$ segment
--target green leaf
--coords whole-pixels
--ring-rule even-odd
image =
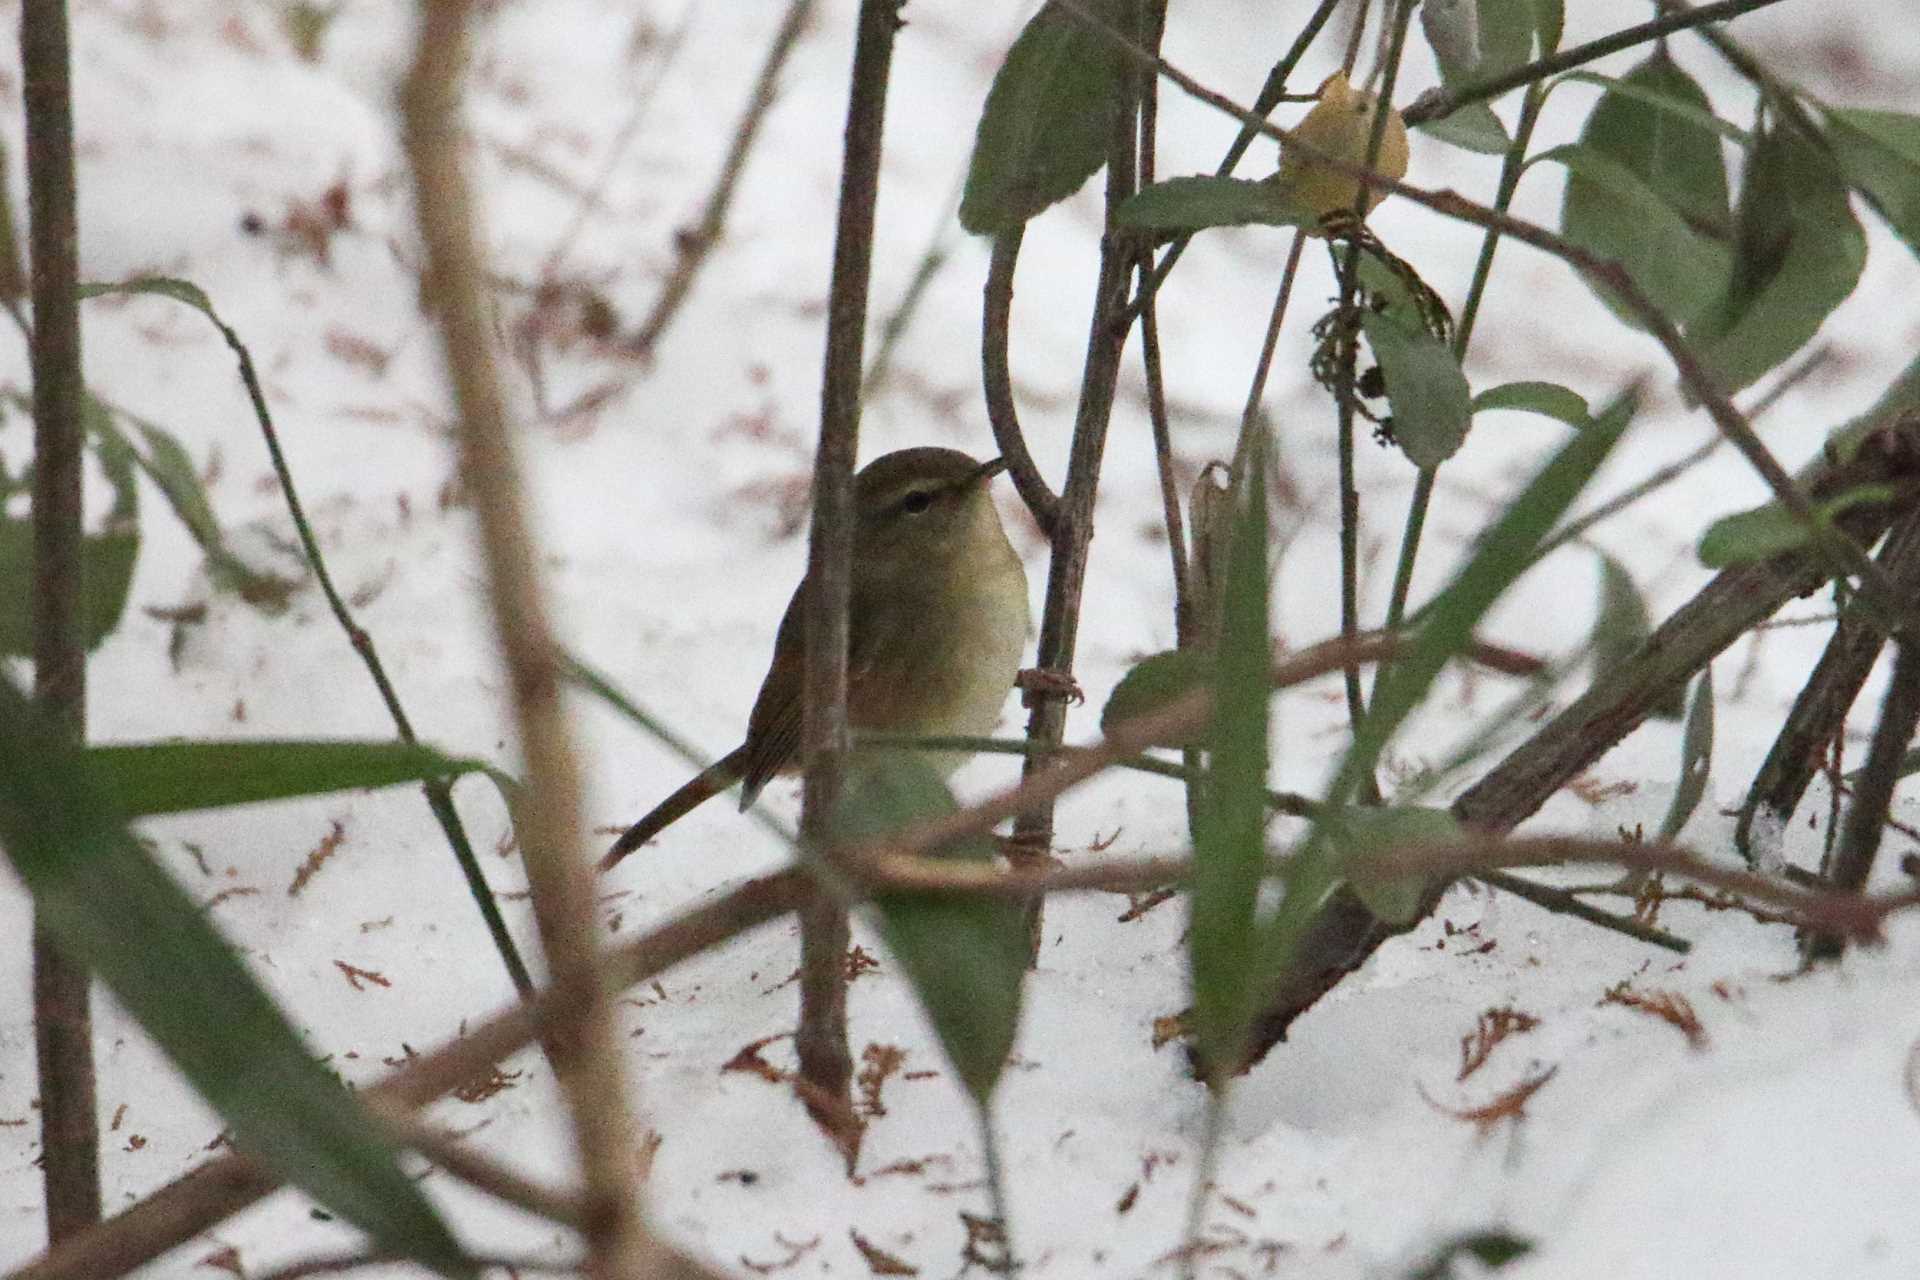
[[[122,282],[89,282],[76,285],[76,295],[80,300],[113,295],[148,295],[166,297],[186,304],[211,317],[215,314],[210,299],[197,285],[183,279],[163,277],[144,277]]]
[[[1445,664],[1465,648],[1480,620],[1517,577],[1532,564],[1539,544],[1597,471],[1631,421],[1636,402],[1630,394],[1615,401],[1586,428],[1572,436],[1481,537],[1463,569],[1425,612],[1407,653],[1386,670],[1376,686],[1373,701],[1328,791],[1328,808],[1346,805],[1373,769],[1391,736],[1424,698]],[[1291,963],[1301,937],[1342,881],[1338,854],[1317,824],[1291,865],[1284,898],[1262,941],[1262,972],[1278,973]]]
[[[1386,923],[1404,925],[1416,919],[1429,888],[1424,877],[1379,878],[1368,871],[1368,860],[1380,851],[1404,844],[1456,840],[1462,832],[1458,821],[1448,810],[1422,806],[1358,806],[1348,807],[1325,819],[1329,838],[1341,857],[1341,872],[1370,911]]]
[[[1421,123],[1415,127],[1430,136],[1463,149],[1483,154],[1504,154],[1513,143],[1500,119],[1485,103],[1469,103],[1438,119]]]
[[[1173,178],[1149,185],[1127,199],[1115,213],[1118,224],[1172,232],[1187,232],[1220,226],[1255,225],[1316,225],[1317,217],[1312,210],[1293,201],[1282,187],[1270,180],[1250,180],[1200,175]]]
[[[351,1094],[310,1056],[293,1029],[195,904],[144,852],[112,808],[103,780],[88,759],[43,727],[24,697],[0,677],[0,845],[33,895],[37,915],[65,952],[98,976],[205,1100],[231,1125],[237,1142],[254,1158],[362,1230],[377,1248],[453,1275],[473,1274],[457,1244]]]
[[[1104,165],[1111,136],[1110,124],[1129,65],[1104,34],[1090,28],[1056,3],[1047,3],[1027,23],[995,77],[980,117],[959,213],[962,226],[971,233],[995,235],[1016,229],[1041,211],[1075,192]],[[1084,0],[1085,8],[1104,23],[1123,32],[1133,31],[1134,0]]]
[[[1563,74],[1562,80],[1594,84],[1615,95],[1631,99],[1655,111],[1667,113],[1679,121],[1713,133],[1746,149],[1754,145],[1754,134],[1717,116],[1694,95],[1683,92],[1681,96],[1674,96],[1668,89],[1628,77],[1617,77],[1585,70],[1575,70]]]
[[[1920,254],[1920,117],[1890,112],[1827,108],[1827,137],[1834,159],[1850,185],[1864,193],[1892,229],[1904,240],[1910,251]]]
[[[1471,406],[1475,414],[1491,410],[1507,410],[1531,412],[1556,419],[1572,427],[1581,428],[1590,423],[1591,415],[1587,404],[1581,396],[1560,384],[1542,381],[1517,381],[1498,385],[1474,396]]]
[[[1728,392],[1747,387],[1806,345],[1832,311],[1851,294],[1862,273],[1867,255],[1866,236],[1851,210],[1848,191],[1829,158],[1790,128],[1764,130],[1747,166],[1736,223],[1736,251],[1727,292],[1719,306],[1703,313],[1687,333]]]
[[[1707,666],[1697,683],[1684,725],[1680,769],[1672,802],[1660,829],[1659,838],[1664,841],[1676,838],[1698,806],[1705,793],[1710,771],[1714,741],[1714,701],[1711,666]]]
[[[122,528],[84,537],[81,546],[82,576],[80,610],[83,641],[89,650],[97,647],[118,625],[124,614],[140,545],[138,528]],[[11,602],[0,610],[0,654],[30,656],[33,651],[31,608],[33,573],[31,520],[0,518],[0,598]]]
[[[1534,0],[1535,23],[1540,56],[1547,57],[1558,51],[1564,28],[1564,0]]]
[[[1598,552],[1602,572],[1599,601],[1590,642],[1596,676],[1609,671],[1638,654],[1644,647],[1652,632],[1650,612],[1644,598],[1630,574],[1613,556]],[[1684,712],[1684,697],[1677,691],[1652,709],[1651,714],[1661,719],[1678,720]]]
[[[1223,601],[1223,616],[1213,683],[1215,708],[1211,729],[1209,767],[1195,822],[1188,945],[1194,996],[1194,1033],[1201,1060],[1212,1070],[1223,1070],[1240,1061],[1254,998],[1258,896],[1265,865],[1266,780],[1268,771],[1271,650],[1269,622],[1268,527],[1263,438],[1255,435],[1241,470]]]
[[[1480,1266],[1472,1274],[1501,1269],[1509,1263],[1528,1256],[1536,1247],[1531,1241],[1502,1230],[1487,1230],[1461,1235],[1443,1244],[1422,1264],[1406,1273],[1406,1280],[1453,1280],[1464,1272],[1455,1266],[1456,1260],[1471,1259]]]
[[[1196,649],[1165,651],[1151,655],[1134,665],[1116,685],[1102,710],[1100,724],[1102,734],[1109,736],[1127,721],[1164,708],[1211,679],[1213,665],[1208,656]],[[1197,745],[1197,738],[1191,742],[1176,741],[1152,744],[1169,747]]]
[[[1366,337],[1381,370],[1392,411],[1394,441],[1415,465],[1430,471],[1452,456],[1461,446],[1472,418],[1472,395],[1452,348],[1422,328],[1404,325],[1387,315],[1365,312],[1361,318]]]
[[[1697,552],[1703,565],[1716,569],[1767,558],[1805,546],[1811,539],[1810,533],[1785,506],[1776,501],[1722,518],[1710,526],[1702,538]],[[1813,505],[1816,519],[1827,522],[1855,505],[1892,500],[1894,489],[1881,483],[1860,486]]]
[[[1699,84],[1673,61],[1661,45],[1601,97],[1581,134],[1580,144],[1613,160],[1629,170],[1697,232],[1722,243],[1730,236],[1729,186],[1719,133],[1697,121],[1713,115],[1711,102]],[[1691,109],[1692,118],[1680,116],[1668,104]]]
[[[1019,901],[924,893],[887,893],[873,899],[887,947],[901,963],[959,1077],[977,1103],[985,1106],[1002,1072],[1017,1032],[1028,947],[1025,914]],[[865,841],[882,837],[917,821],[949,814],[957,809],[941,777],[920,757],[905,753],[857,753],[851,758],[836,810],[835,832],[842,841]],[[983,832],[936,849],[938,856],[986,864],[994,859],[994,842]]]
[[[1686,324],[1724,294],[1732,256],[1724,244],[1696,233],[1686,220],[1634,171],[1608,155],[1577,143],[1548,150],[1534,159],[1559,162],[1569,170],[1561,212],[1561,233],[1600,258],[1617,261],[1648,299],[1677,324]],[[1599,297],[1623,322],[1642,328],[1640,321],[1607,290],[1588,281]]]
[[[427,746],[387,741],[265,740],[247,741],[178,741],[88,746],[89,764],[123,815],[137,817],[214,808],[347,790],[378,788],[487,770],[485,762],[447,756]]]
[[[1537,17],[1533,0],[1478,0],[1478,21],[1481,58],[1472,75],[1477,80],[1502,75],[1528,62],[1533,56]]]
[[[273,613],[285,608],[297,581],[254,568],[231,552],[191,458],[173,435],[156,425],[129,416],[145,447],[133,452],[141,470],[160,491],[207,558],[210,578],[217,589],[230,590],[248,603]]]
[[[1432,49],[1444,83],[1449,87],[1470,82],[1481,60],[1478,0],[1426,0],[1420,7],[1419,16],[1423,33]]]

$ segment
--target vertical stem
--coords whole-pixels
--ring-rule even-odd
[[[1138,265],[1138,293],[1141,330],[1141,351],[1150,423],[1155,452],[1174,587],[1174,630],[1177,648],[1191,645],[1194,633],[1186,541],[1179,490],[1174,465],[1159,338],[1152,259],[1143,255]],[[1138,118],[1138,165],[1140,186],[1145,187],[1155,181],[1157,124],[1157,76],[1146,78],[1140,96]],[[1149,0],[1143,14],[1148,30],[1141,46],[1157,54],[1164,31],[1166,0]]]
[[[1050,568],[1037,651],[1038,669],[1070,679],[1075,654],[1078,618],[1093,525],[1093,509],[1120,364],[1129,324],[1126,285],[1138,252],[1135,240],[1117,229],[1113,212],[1136,189],[1136,114],[1141,72],[1127,76],[1123,100],[1114,104],[1107,167],[1106,219],[1082,382],[1065,480],[1051,534]],[[1017,867],[1043,864],[1052,845],[1054,805],[1049,801],[1021,814],[1014,827],[1009,856]],[[1054,748],[1062,742],[1068,701],[1065,693],[1036,688],[1031,694],[1027,739],[1037,747]],[[1038,954],[1042,899],[1036,896],[1027,903],[1033,949]],[[1027,757],[1023,777],[1045,767],[1047,756],[1039,750]]]
[[[1385,624],[1386,630],[1397,630],[1404,620],[1414,567],[1438,468],[1420,471],[1409,505]],[[1537,83],[1527,89],[1513,143],[1505,155],[1493,208],[1506,213],[1523,170],[1526,152],[1545,97],[1545,90]],[[1496,229],[1487,229],[1455,334],[1454,356],[1463,363],[1474,329],[1500,236]],[[1375,674],[1378,681],[1388,664],[1383,662]]]
[[[473,205],[458,138],[459,77],[466,60],[470,0],[423,0],[414,60],[400,91],[404,144],[414,180],[416,213],[426,254],[425,292],[439,316],[442,350],[458,410],[460,471],[473,496],[493,621],[507,673],[529,783],[519,818],[535,918],[557,991],[570,1014],[545,1031],[566,1103],[586,1185],[590,1274],[600,1280],[654,1273],[664,1254],[645,1226],[638,1205],[638,1145],[611,992],[596,965],[599,938],[594,871],[580,836],[580,781],[520,478],[520,466],[492,361]]]
[[[1350,243],[1342,256],[1339,273],[1341,330],[1337,377],[1341,576],[1341,635],[1351,644],[1358,631],[1358,534],[1360,507],[1354,468],[1355,400],[1354,373],[1357,351],[1357,324],[1349,323],[1358,276],[1359,246]],[[1413,8],[1412,0],[1400,0],[1395,9],[1384,71],[1366,153],[1367,168],[1376,164]],[[1348,661],[1343,673],[1350,718],[1356,733],[1366,713],[1358,662]],[[1361,785],[1361,799],[1366,802],[1378,802],[1378,788],[1370,770]],[[1363,218],[1369,193],[1362,189],[1354,216]],[[1349,69],[1357,48],[1357,36],[1348,56]],[[1365,25],[1363,8],[1355,32]]]
[[[862,0],[853,57],[822,384],[820,433],[814,478],[814,510],[809,553],[802,744],[806,771],[801,835],[816,849],[827,848],[847,750],[846,669],[853,522],[853,467],[857,449],[865,331],[886,96],[900,0]],[[802,912],[801,1013],[796,1042],[802,1075],[820,1097],[846,1103],[852,1068],[846,1034],[844,959],[849,941],[845,911],[822,889]]]
[[[20,17],[29,197],[29,247],[34,321],[31,348],[35,453],[32,501],[34,576],[32,622],[36,701],[43,712],[77,742],[85,737],[85,647],[81,612],[83,553],[82,463],[84,390],[77,302],[77,224],[67,12],[64,0],[26,0]],[[45,923],[36,915],[33,937],[33,991],[48,1239],[55,1243],[95,1223],[100,1217],[97,1107],[88,974],[60,954]]]
[[[1264,117],[1285,98],[1288,78],[1342,0],[1319,0],[1317,7],[1286,53],[1271,70],[1252,108],[1253,113]],[[1133,305],[1136,311],[1151,290],[1156,290],[1165,280],[1191,240],[1189,233],[1175,239],[1162,256],[1141,292]],[[1243,122],[1239,131],[1216,170],[1216,176],[1229,176],[1259,133],[1250,123]]]
[[[1827,875],[1834,889],[1855,892],[1865,890],[1878,849],[1895,788],[1901,776],[1903,758],[1920,724],[1920,646],[1905,638],[1898,643],[1892,673],[1866,761],[1855,783],[1839,847]],[[1837,958],[1843,949],[1843,941],[1838,935],[1822,933],[1808,935],[1804,952],[1809,960]]]
[[[1773,822],[1782,826],[1794,813],[1826,755],[1828,745],[1841,730],[1860,690],[1886,643],[1868,611],[1856,600],[1841,612],[1825,650],[1793,703],[1741,806],[1735,829],[1735,844],[1750,863],[1758,861],[1752,833],[1756,817],[1763,808]],[[1891,528],[1877,556],[1901,592],[1920,597],[1920,511],[1905,513]]]

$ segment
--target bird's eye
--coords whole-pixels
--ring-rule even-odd
[[[916,490],[908,493],[901,501],[900,506],[902,511],[909,514],[922,514],[930,508],[933,502],[933,493],[923,490]]]

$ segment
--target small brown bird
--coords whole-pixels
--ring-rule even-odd
[[[983,463],[952,449],[923,447],[886,454],[856,475],[848,660],[848,718],[851,728],[929,735],[982,735],[993,729],[1017,674],[1030,623],[1026,577],[989,494],[988,481],[1006,465],[999,458]],[[802,579],[779,626],[771,664],[752,710],[744,742],[677,790],[622,835],[600,863],[605,870],[703,802],[739,780],[744,811],[776,773],[796,769],[801,728],[805,606],[811,579]],[[953,753],[934,759],[948,773],[966,757]]]

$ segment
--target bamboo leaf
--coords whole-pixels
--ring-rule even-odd
[[[1714,697],[1711,669],[1708,665],[1697,682],[1683,729],[1680,769],[1672,802],[1660,829],[1660,840],[1670,840],[1677,837],[1704,797],[1711,767],[1714,742]]]
[[[1462,830],[1456,818],[1446,809],[1418,806],[1359,806],[1349,806],[1326,819],[1328,835],[1341,856],[1341,872],[1372,913],[1390,924],[1406,924],[1415,919],[1429,887],[1423,879],[1411,877],[1384,879],[1369,872],[1368,860],[1382,850],[1404,844],[1457,839]]]
[[[1611,555],[1600,551],[1601,583],[1596,618],[1590,640],[1595,676],[1600,675],[1627,661],[1641,651],[1652,632],[1651,615],[1645,599],[1628,571]],[[1677,692],[1654,707],[1651,714],[1662,719],[1679,720],[1684,712],[1684,696]]]
[[[1670,57],[1663,46],[1659,46],[1602,95],[1581,133],[1581,146],[1605,155],[1631,172],[1698,233],[1720,243],[1730,238],[1729,186],[1719,132],[1701,121],[1713,117],[1712,105],[1701,86]]]
[[[1347,805],[1399,726],[1426,695],[1445,664],[1465,648],[1482,616],[1533,561],[1539,544],[1601,466],[1631,421],[1636,399],[1630,394],[1615,401],[1588,427],[1573,435],[1484,533],[1463,568],[1427,610],[1407,652],[1379,680],[1371,706],[1328,791],[1329,810]],[[1292,959],[1300,939],[1343,880],[1338,853],[1317,823],[1288,873],[1285,897],[1262,939],[1261,972],[1281,973]]]
[[[65,952],[93,970],[194,1087],[231,1125],[237,1142],[255,1158],[363,1231],[378,1248],[454,1276],[473,1274],[458,1245],[350,1093],[309,1055],[298,1036],[195,904],[145,853],[113,809],[104,778],[87,757],[45,728],[12,683],[0,678],[0,845],[33,896],[37,913]]]
[[[1849,185],[1865,194],[1876,210],[1913,253],[1920,254],[1920,117],[1890,112],[1830,108],[1826,111],[1827,139],[1834,158]]]
[[[1224,592],[1222,625],[1213,676],[1215,710],[1210,735],[1210,763],[1197,814],[1188,942],[1194,997],[1194,1032],[1201,1060],[1217,1071],[1239,1061],[1252,1007],[1257,936],[1256,907],[1265,861],[1266,780],[1268,769],[1271,653],[1267,559],[1268,520],[1262,440],[1256,435],[1242,469]]]
[[[1512,141],[1499,117],[1484,103],[1470,103],[1455,109],[1443,117],[1416,125],[1418,130],[1439,140],[1472,152],[1499,155],[1510,149]]]
[[[89,650],[97,647],[117,626],[124,615],[140,546],[138,527],[123,527],[84,537],[81,544],[82,574],[80,610],[83,641]],[[0,654],[27,656],[33,652],[29,603],[33,594],[32,526],[30,520],[0,518],[0,598],[12,603],[0,608]]]
[[[491,772],[482,761],[449,757],[429,747],[393,741],[261,740],[253,741],[176,741],[88,746],[88,762],[120,813],[131,818],[222,807],[340,791],[377,788],[478,771]]]
[[[1631,77],[1618,77],[1585,70],[1575,70],[1563,73],[1562,80],[1593,84],[1617,96],[1631,99],[1656,112],[1666,113],[1679,121],[1713,133],[1746,149],[1754,145],[1754,134],[1715,115],[1700,97],[1683,90],[1677,97],[1668,87]]]

